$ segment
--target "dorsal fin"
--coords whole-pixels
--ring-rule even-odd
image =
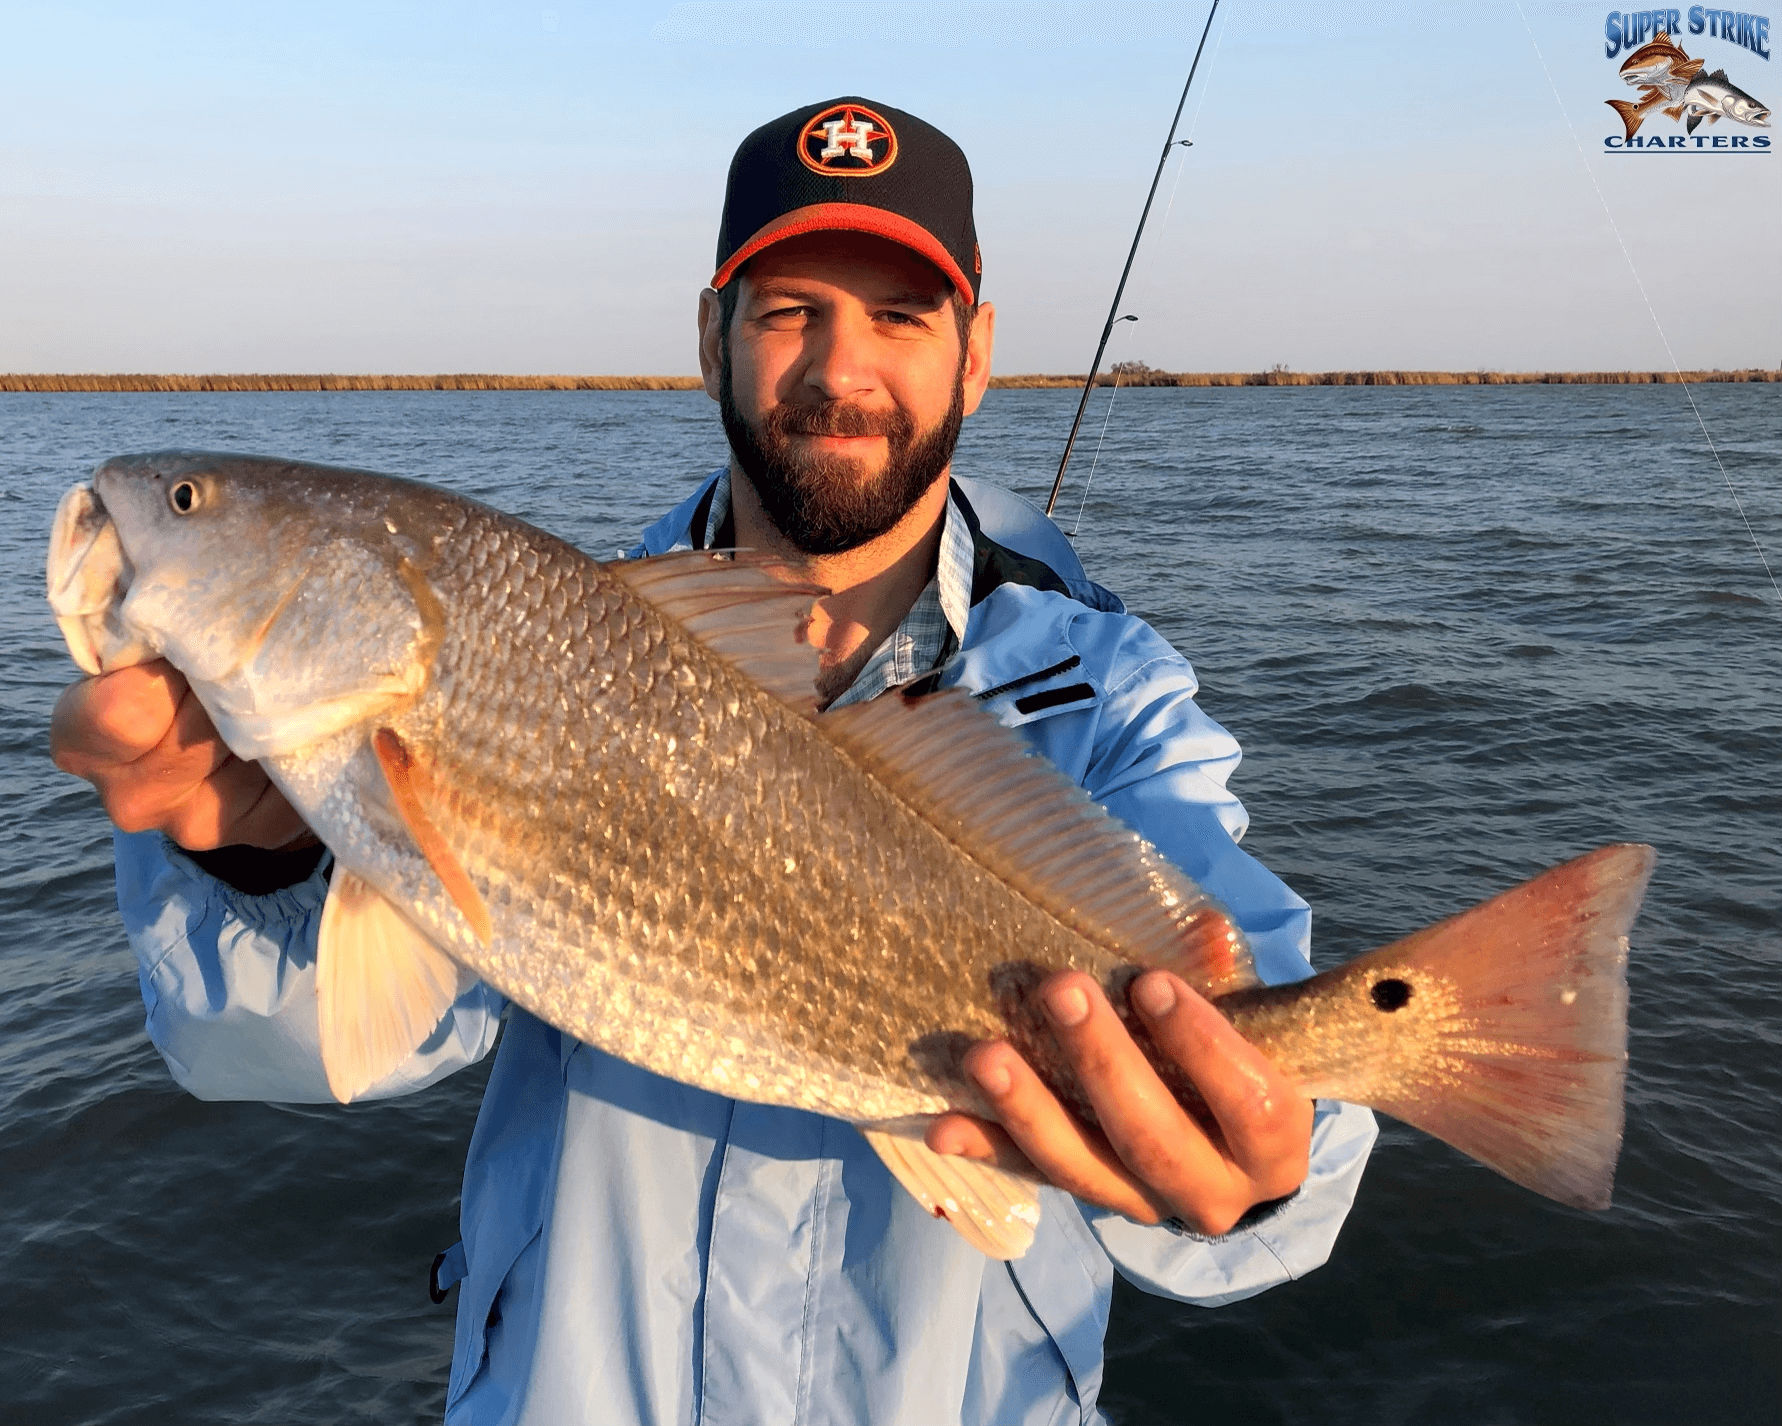
[[[1725,83],[1730,83],[1723,67],[1720,67],[1706,76],[1706,80],[1710,82],[1717,81]]]
[[[799,578],[795,569],[784,561],[756,552],[683,551],[636,560],[614,562],[603,567],[734,667],[801,713],[814,713],[818,652],[805,635],[814,602],[829,591]]]
[[[1116,819],[960,690],[915,698],[893,694],[821,715],[816,727],[945,836],[1039,907],[1086,938],[1135,962],[1170,969],[1209,997],[1256,983],[1251,954],[1242,932],[1226,911],[1147,842]]]

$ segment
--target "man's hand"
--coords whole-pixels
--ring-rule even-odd
[[[51,717],[50,752],[58,767],[95,784],[108,816],[124,831],[160,830],[186,850],[199,851],[240,844],[273,849],[301,842],[309,830],[257,763],[243,763],[228,750],[182,675],[159,659],[76,682],[63,692]]]
[[[1092,977],[1073,971],[1052,977],[1039,990],[1053,1035],[1095,1110],[1099,1130],[1071,1115],[1009,1043],[983,1042],[968,1052],[963,1065],[995,1111],[999,1124],[960,1113],[943,1114],[929,1129],[926,1142],[933,1150],[1016,1166],[1024,1160],[1050,1181],[1079,1198],[1147,1224],[1176,1216],[1201,1233],[1224,1234],[1253,1206],[1294,1192],[1307,1174],[1313,1106],[1206,1001],[1171,973],[1153,970],[1133,981],[1130,1000],[1156,1045],[1197,1086],[1218,1127],[1205,1129],[1181,1109]]]

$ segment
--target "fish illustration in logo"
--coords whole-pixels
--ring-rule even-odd
[[[1621,65],[1619,72],[1626,83],[1634,87],[1656,87],[1670,94],[1673,99],[1680,95],[1683,87],[1699,73],[1706,61],[1691,58],[1664,33],[1660,32],[1654,39],[1636,50]]]
[[[1678,107],[1664,110],[1671,117],[1680,118],[1687,113],[1686,130],[1691,134],[1706,119],[1710,124],[1723,117],[1754,127],[1768,127],[1771,112],[1768,106],[1730,83],[1723,69],[1718,69],[1711,74],[1698,77],[1689,84]]]
[[[1653,40],[1635,50],[1620,66],[1619,73],[1628,85],[1642,90],[1638,102],[1611,99],[1606,102],[1620,114],[1624,122],[1627,138],[1631,139],[1653,109],[1681,103],[1689,85],[1698,75],[1705,62],[1699,59],[1692,59],[1664,33],[1660,32]]]
[[[1626,139],[1631,140],[1654,109],[1677,121],[1687,117],[1686,130],[1692,134],[1705,117],[1710,122],[1722,117],[1757,127],[1768,127],[1770,108],[1730,83],[1723,69],[1702,76],[1705,60],[1692,58],[1666,34],[1662,32],[1628,56],[1618,70],[1625,83],[1641,91],[1638,101],[1606,100],[1623,119]]]

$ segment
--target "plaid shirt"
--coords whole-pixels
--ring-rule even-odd
[[[971,533],[953,497],[949,495],[935,574],[919,594],[905,617],[877,648],[848,688],[827,706],[831,709],[865,701],[928,673],[940,663],[947,648],[949,630],[955,647],[963,639],[970,608],[974,553]],[[731,513],[731,480],[728,468],[717,476],[700,544],[705,548],[714,548]]]

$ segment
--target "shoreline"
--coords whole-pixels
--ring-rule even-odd
[[[80,373],[0,373],[0,393],[132,393],[383,391],[702,391],[700,378],[688,376],[515,375],[475,373],[417,375],[385,374],[222,373],[218,374]],[[1096,385],[1194,388],[1273,386],[1393,386],[1620,385],[1782,382],[1782,369],[1751,369],[1678,371],[1555,371],[1541,372],[1389,370],[1300,372],[1277,369],[1261,372],[1169,372],[1144,369],[1099,374]],[[1021,374],[991,378],[991,389],[1052,389],[1081,387],[1082,374]]]

